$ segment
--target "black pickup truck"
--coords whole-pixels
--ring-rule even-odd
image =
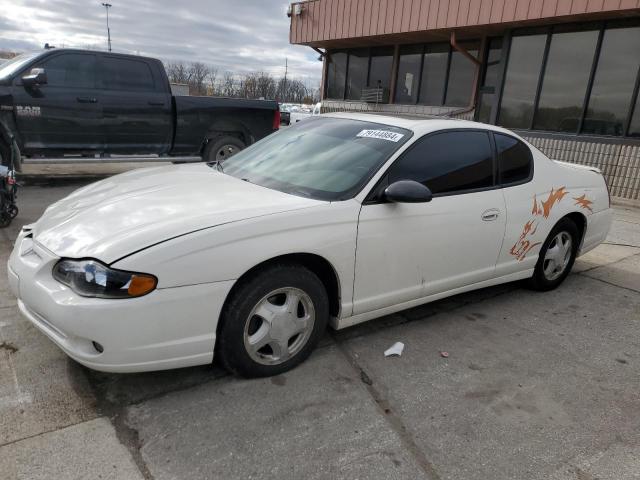
[[[0,156],[5,165],[12,146],[17,147],[23,157],[35,156],[50,157],[75,154],[88,156],[118,154],[126,155],[157,154],[163,156],[202,156],[204,160],[221,160],[279,128],[280,114],[277,102],[272,101],[206,97],[172,96],[168,79],[162,63],[156,59],[130,55],[71,49],[51,49],[37,53],[21,55],[0,66]]]

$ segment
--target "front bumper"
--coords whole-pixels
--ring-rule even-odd
[[[73,359],[90,368],[112,372],[133,372],[168,369],[210,363],[212,359],[218,318],[225,299],[234,283],[229,281],[162,289],[158,289],[143,297],[130,299],[105,299],[81,297],[52,277],[52,269],[59,258],[33,240],[29,231],[22,231],[18,238],[8,264],[9,286],[18,299],[18,306],[23,315]],[[99,353],[93,342],[102,346],[103,351]]]

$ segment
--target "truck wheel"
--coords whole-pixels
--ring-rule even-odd
[[[203,160],[207,162],[220,162],[221,164],[228,158],[245,148],[247,146],[241,140],[236,137],[230,136],[222,136],[220,137],[216,137],[210,140],[206,146],[204,151]]]

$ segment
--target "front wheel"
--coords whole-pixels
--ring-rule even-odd
[[[217,354],[226,368],[232,372],[247,377],[261,377],[274,375],[290,370],[306,359],[317,344],[327,325],[329,316],[329,300],[322,281],[311,271],[299,265],[282,264],[263,269],[254,276],[238,285],[222,311],[217,342]]]
[[[535,268],[534,273],[529,282],[529,286],[535,290],[546,291],[554,289],[560,285],[569,274],[574,263],[578,249],[579,235],[578,229],[573,221],[566,217],[558,222],[545,241],[540,251],[539,258]]]

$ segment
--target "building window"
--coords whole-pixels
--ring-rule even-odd
[[[331,99],[344,99],[347,61],[347,52],[336,51],[331,53],[328,57],[327,76],[327,97]]]
[[[380,47],[371,50],[371,56],[369,72],[368,86],[372,88],[382,87],[388,90],[390,86],[390,82],[392,70],[394,49],[393,47]]]
[[[637,20],[621,22],[552,27],[543,35],[516,36],[512,38],[498,120],[498,124],[512,128],[531,129],[578,134],[589,134],[615,136],[638,135],[638,114],[634,112],[629,131],[625,132],[632,105],[637,102],[636,94],[640,71],[640,58],[637,52],[637,46],[640,42],[640,27]]]
[[[346,98],[350,100],[360,100],[362,95],[362,90],[367,85],[367,81],[369,61],[369,49],[355,49],[349,51],[348,65],[347,70],[347,85]]]
[[[595,50],[598,38],[598,30],[563,33],[554,33],[552,37],[537,111],[535,115],[534,129],[562,132],[577,133],[582,112]]]
[[[430,44],[425,47],[424,61],[419,100],[419,104],[438,106],[443,104],[447,72],[449,62],[450,48],[449,44]]]
[[[547,35],[514,36],[511,41],[511,45],[504,84],[498,123],[508,128],[530,128],[533,117],[536,90],[542,65]]]
[[[495,101],[497,88],[499,79],[499,72],[502,56],[502,38],[496,37],[489,40],[484,71],[478,98],[477,113],[476,117],[478,121],[488,123],[491,121],[491,113]]]
[[[605,31],[589,101],[582,129],[582,133],[619,136],[623,135],[629,109],[632,102],[633,91],[640,62],[638,47],[640,43],[640,27],[626,28],[609,29]]]
[[[464,56],[461,52],[454,50],[451,55],[448,84],[447,88],[445,105],[459,107],[468,106],[471,98],[471,93],[477,68],[475,64],[469,59]],[[477,58],[479,46],[477,42],[460,42],[460,46],[468,51],[473,57]]]
[[[420,45],[401,46],[398,68],[398,73],[395,98],[395,103],[416,103],[418,98],[418,94],[423,47]]]
[[[640,137],[640,94],[638,94],[636,100],[632,118],[631,121],[629,131],[629,136]]]

